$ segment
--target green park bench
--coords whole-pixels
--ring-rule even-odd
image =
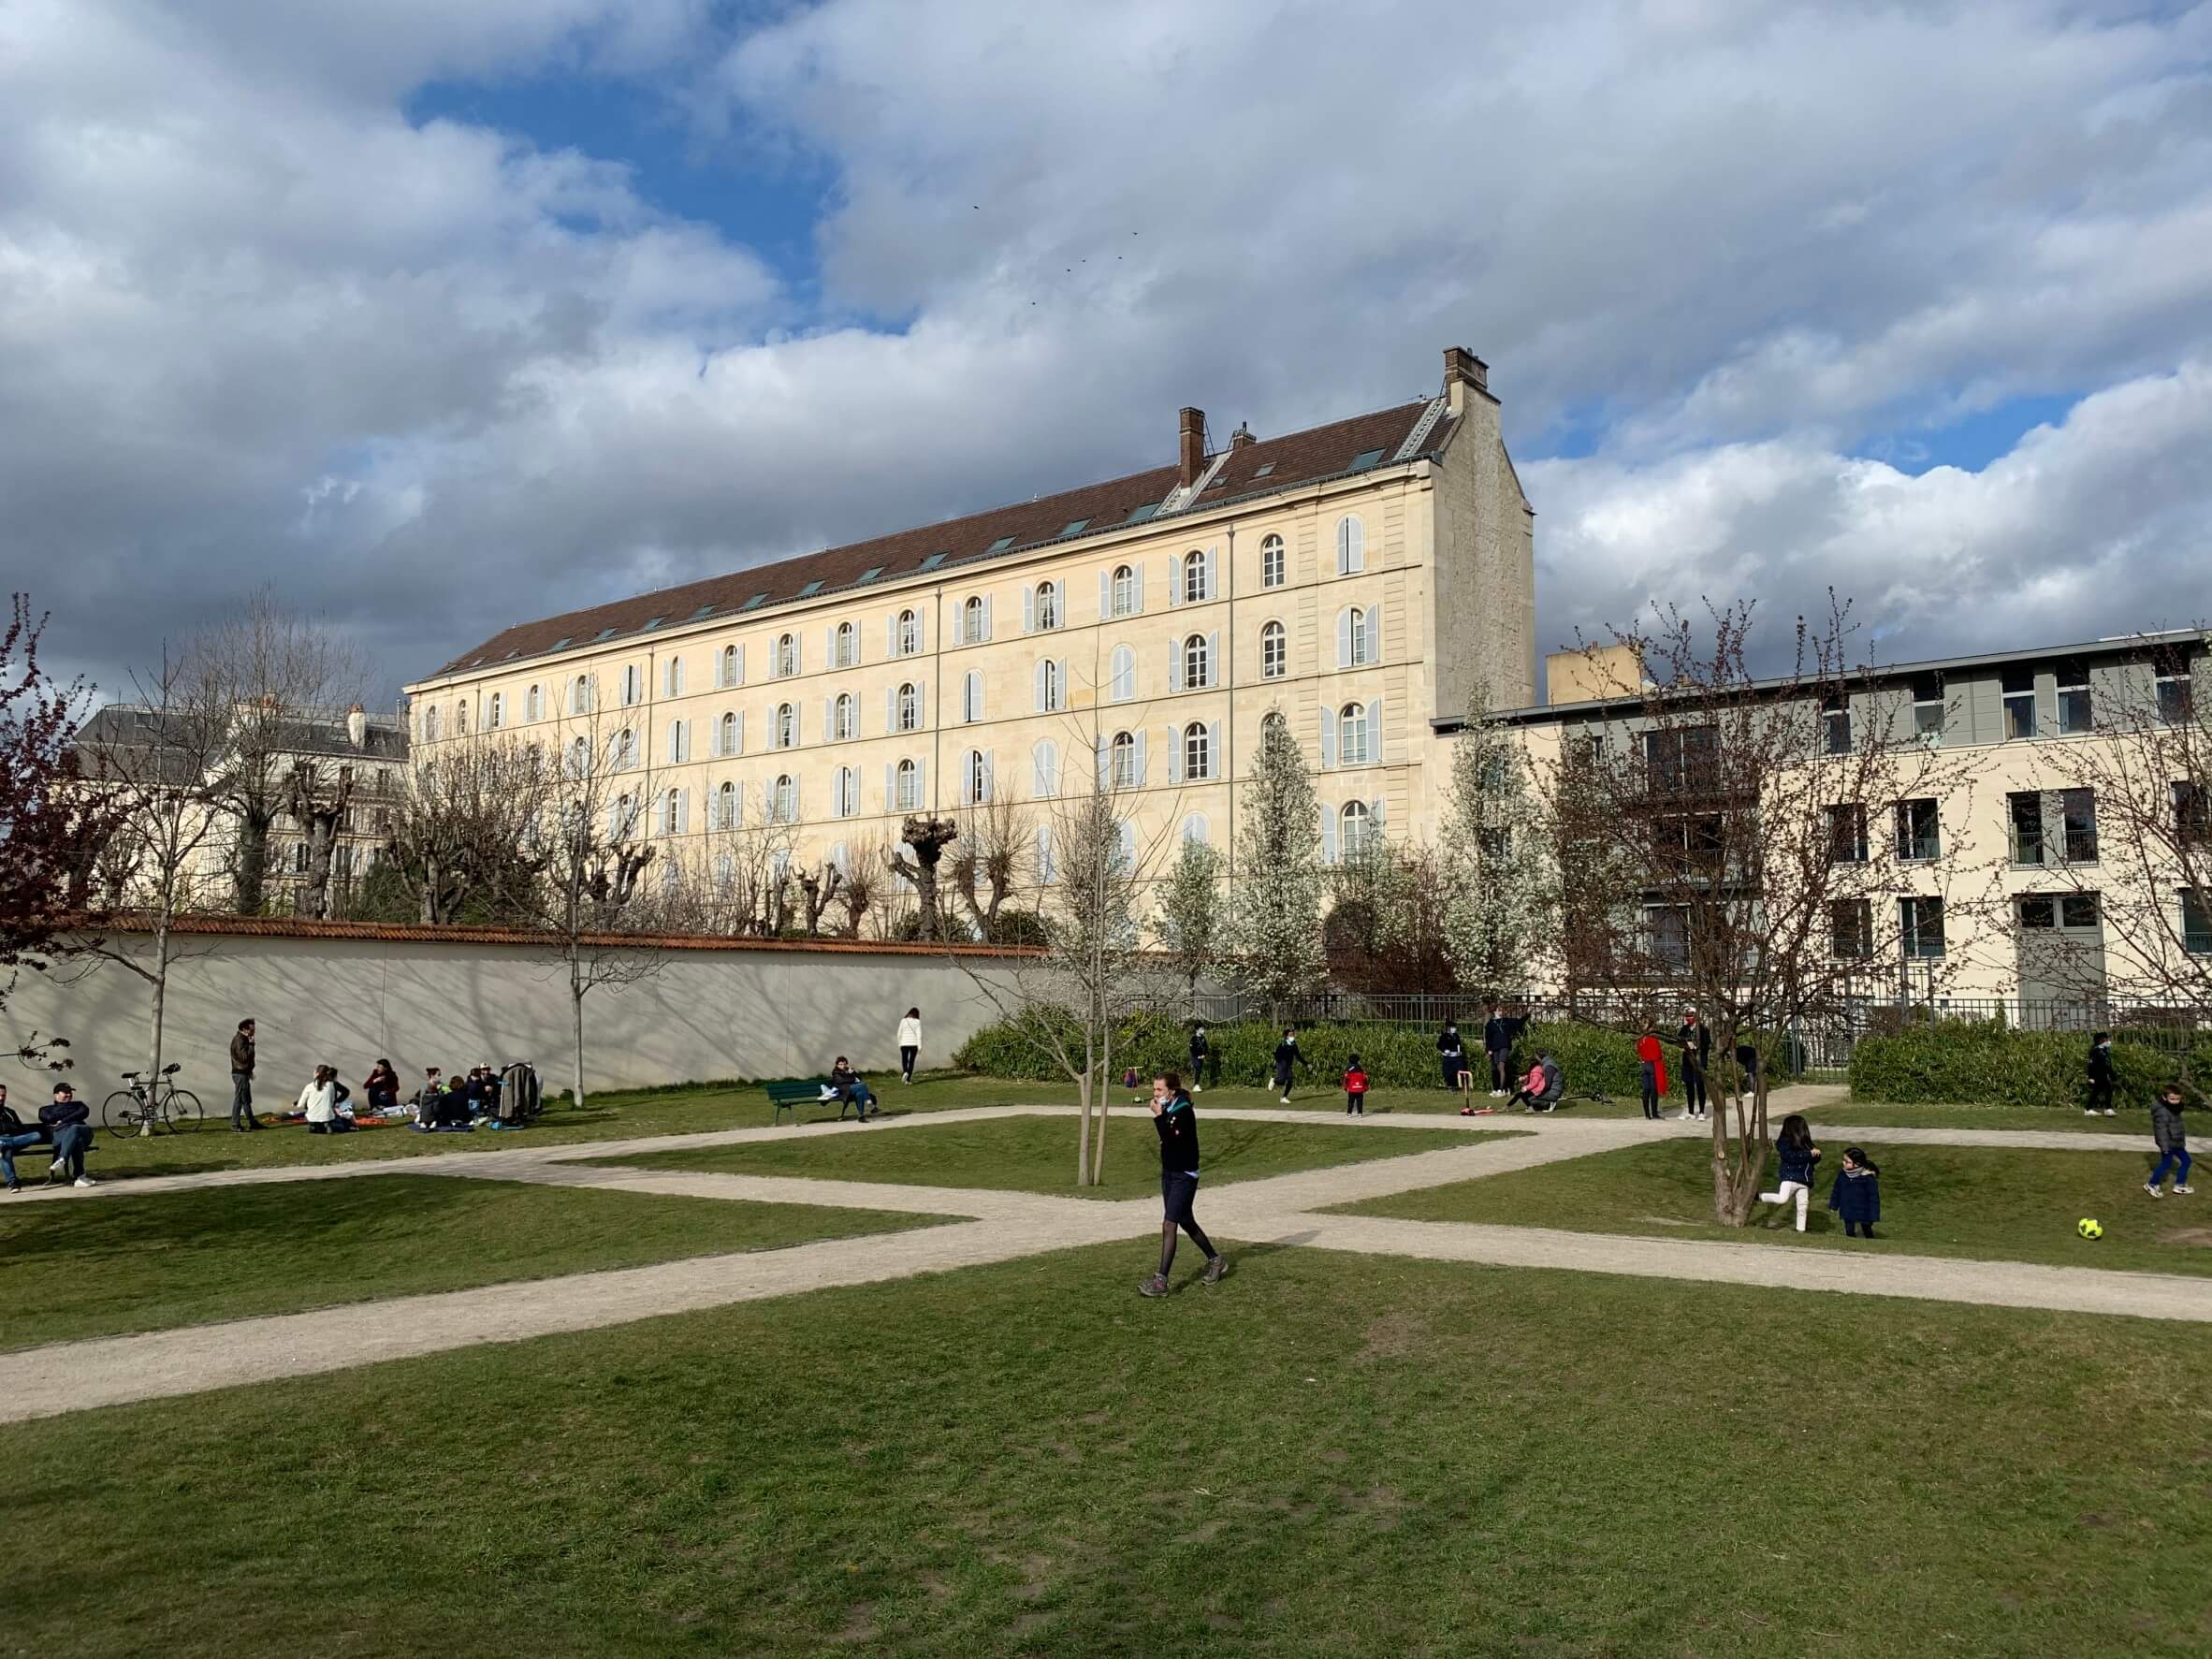
[[[795,1079],[768,1082],[761,1086],[773,1105],[772,1123],[779,1122],[784,1112],[793,1112],[795,1124],[795,1109],[802,1104],[827,1104],[820,1099],[821,1089],[826,1084],[821,1080]],[[840,1099],[838,1120],[842,1120],[851,1102]]]

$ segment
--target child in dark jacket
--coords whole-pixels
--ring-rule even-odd
[[[1860,1236],[1874,1239],[1874,1225],[1880,1218],[1879,1171],[1862,1149],[1855,1146],[1845,1149],[1842,1166],[1832,1187],[1828,1206],[1843,1219],[1847,1236]]]
[[[1352,1055],[1343,1079],[1346,1093],[1347,1115],[1364,1116],[1363,1107],[1364,1098],[1368,1088],[1368,1080],[1357,1055]]]
[[[1777,1190],[1758,1195],[1762,1202],[1783,1204],[1794,1197],[1796,1207],[1796,1230],[1805,1233],[1813,1166],[1823,1155],[1813,1142],[1806,1119],[1799,1114],[1786,1116],[1776,1142]]]
[[[2190,1195],[2194,1189],[2188,1184],[2191,1161],[2182,1118],[2185,1108],[2184,1092],[2178,1084],[2168,1084],[2151,1108],[2154,1142],[2161,1156],[2145,1189],[2153,1199],[2163,1197],[2161,1188],[2169,1169],[2177,1165],[2173,1191],[2176,1195]]]

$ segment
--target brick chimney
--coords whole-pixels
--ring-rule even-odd
[[[1194,484],[1204,470],[1205,456],[1204,447],[1205,418],[1202,410],[1186,406],[1180,411],[1179,456],[1179,480],[1182,487],[1187,488]]]
[[[1465,407],[1469,389],[1476,393],[1487,395],[1487,364],[1468,349],[1455,346],[1445,348],[1445,393],[1449,410],[1456,415]]]
[[[1240,450],[1255,443],[1256,439],[1245,423],[1241,422],[1231,435],[1230,445],[1232,451]]]

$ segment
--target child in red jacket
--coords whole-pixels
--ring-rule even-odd
[[[1350,1059],[1343,1080],[1346,1097],[1346,1114],[1364,1116],[1363,1104],[1368,1086],[1367,1075],[1361,1068],[1360,1057],[1355,1054]]]

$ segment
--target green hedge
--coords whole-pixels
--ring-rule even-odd
[[[2021,1031],[1998,1021],[1942,1020],[1894,1035],[1864,1037],[1854,1045],[1849,1082],[1854,1099],[1906,1103],[1945,1103],[2034,1107],[2079,1106],[2086,1098],[2088,1037],[2079,1032]],[[2212,1038],[2197,1035],[2185,1052],[2116,1031],[2113,1051],[2118,1099],[2140,1106],[2163,1084],[2177,1077],[2193,1086],[2212,1075]]]
[[[1300,1086],[1332,1088],[1355,1053],[1376,1088],[1443,1088],[1433,1028],[1378,1023],[1322,1023],[1300,1029],[1300,1043],[1312,1070],[1300,1073]],[[1634,1035],[1585,1024],[1534,1024],[1523,1035],[1515,1055],[1521,1070],[1537,1052],[1550,1052],[1561,1063],[1572,1093],[1597,1091],[1633,1099],[1640,1091]],[[1023,1080],[1055,1080],[1062,1075],[1035,1032],[1011,1022],[980,1030],[953,1057],[959,1068],[983,1075]],[[1223,1084],[1260,1085],[1268,1082],[1279,1028],[1258,1021],[1209,1026],[1209,1039]],[[1113,1073],[1131,1066],[1147,1074],[1187,1067],[1188,1026],[1163,1016],[1146,1015],[1130,1022],[1115,1039]],[[1479,1081],[1483,1065],[1478,1026],[1463,1030]],[[1668,1048],[1669,1072],[1675,1070],[1675,1050]],[[1679,1095],[1679,1079],[1669,1078]]]

